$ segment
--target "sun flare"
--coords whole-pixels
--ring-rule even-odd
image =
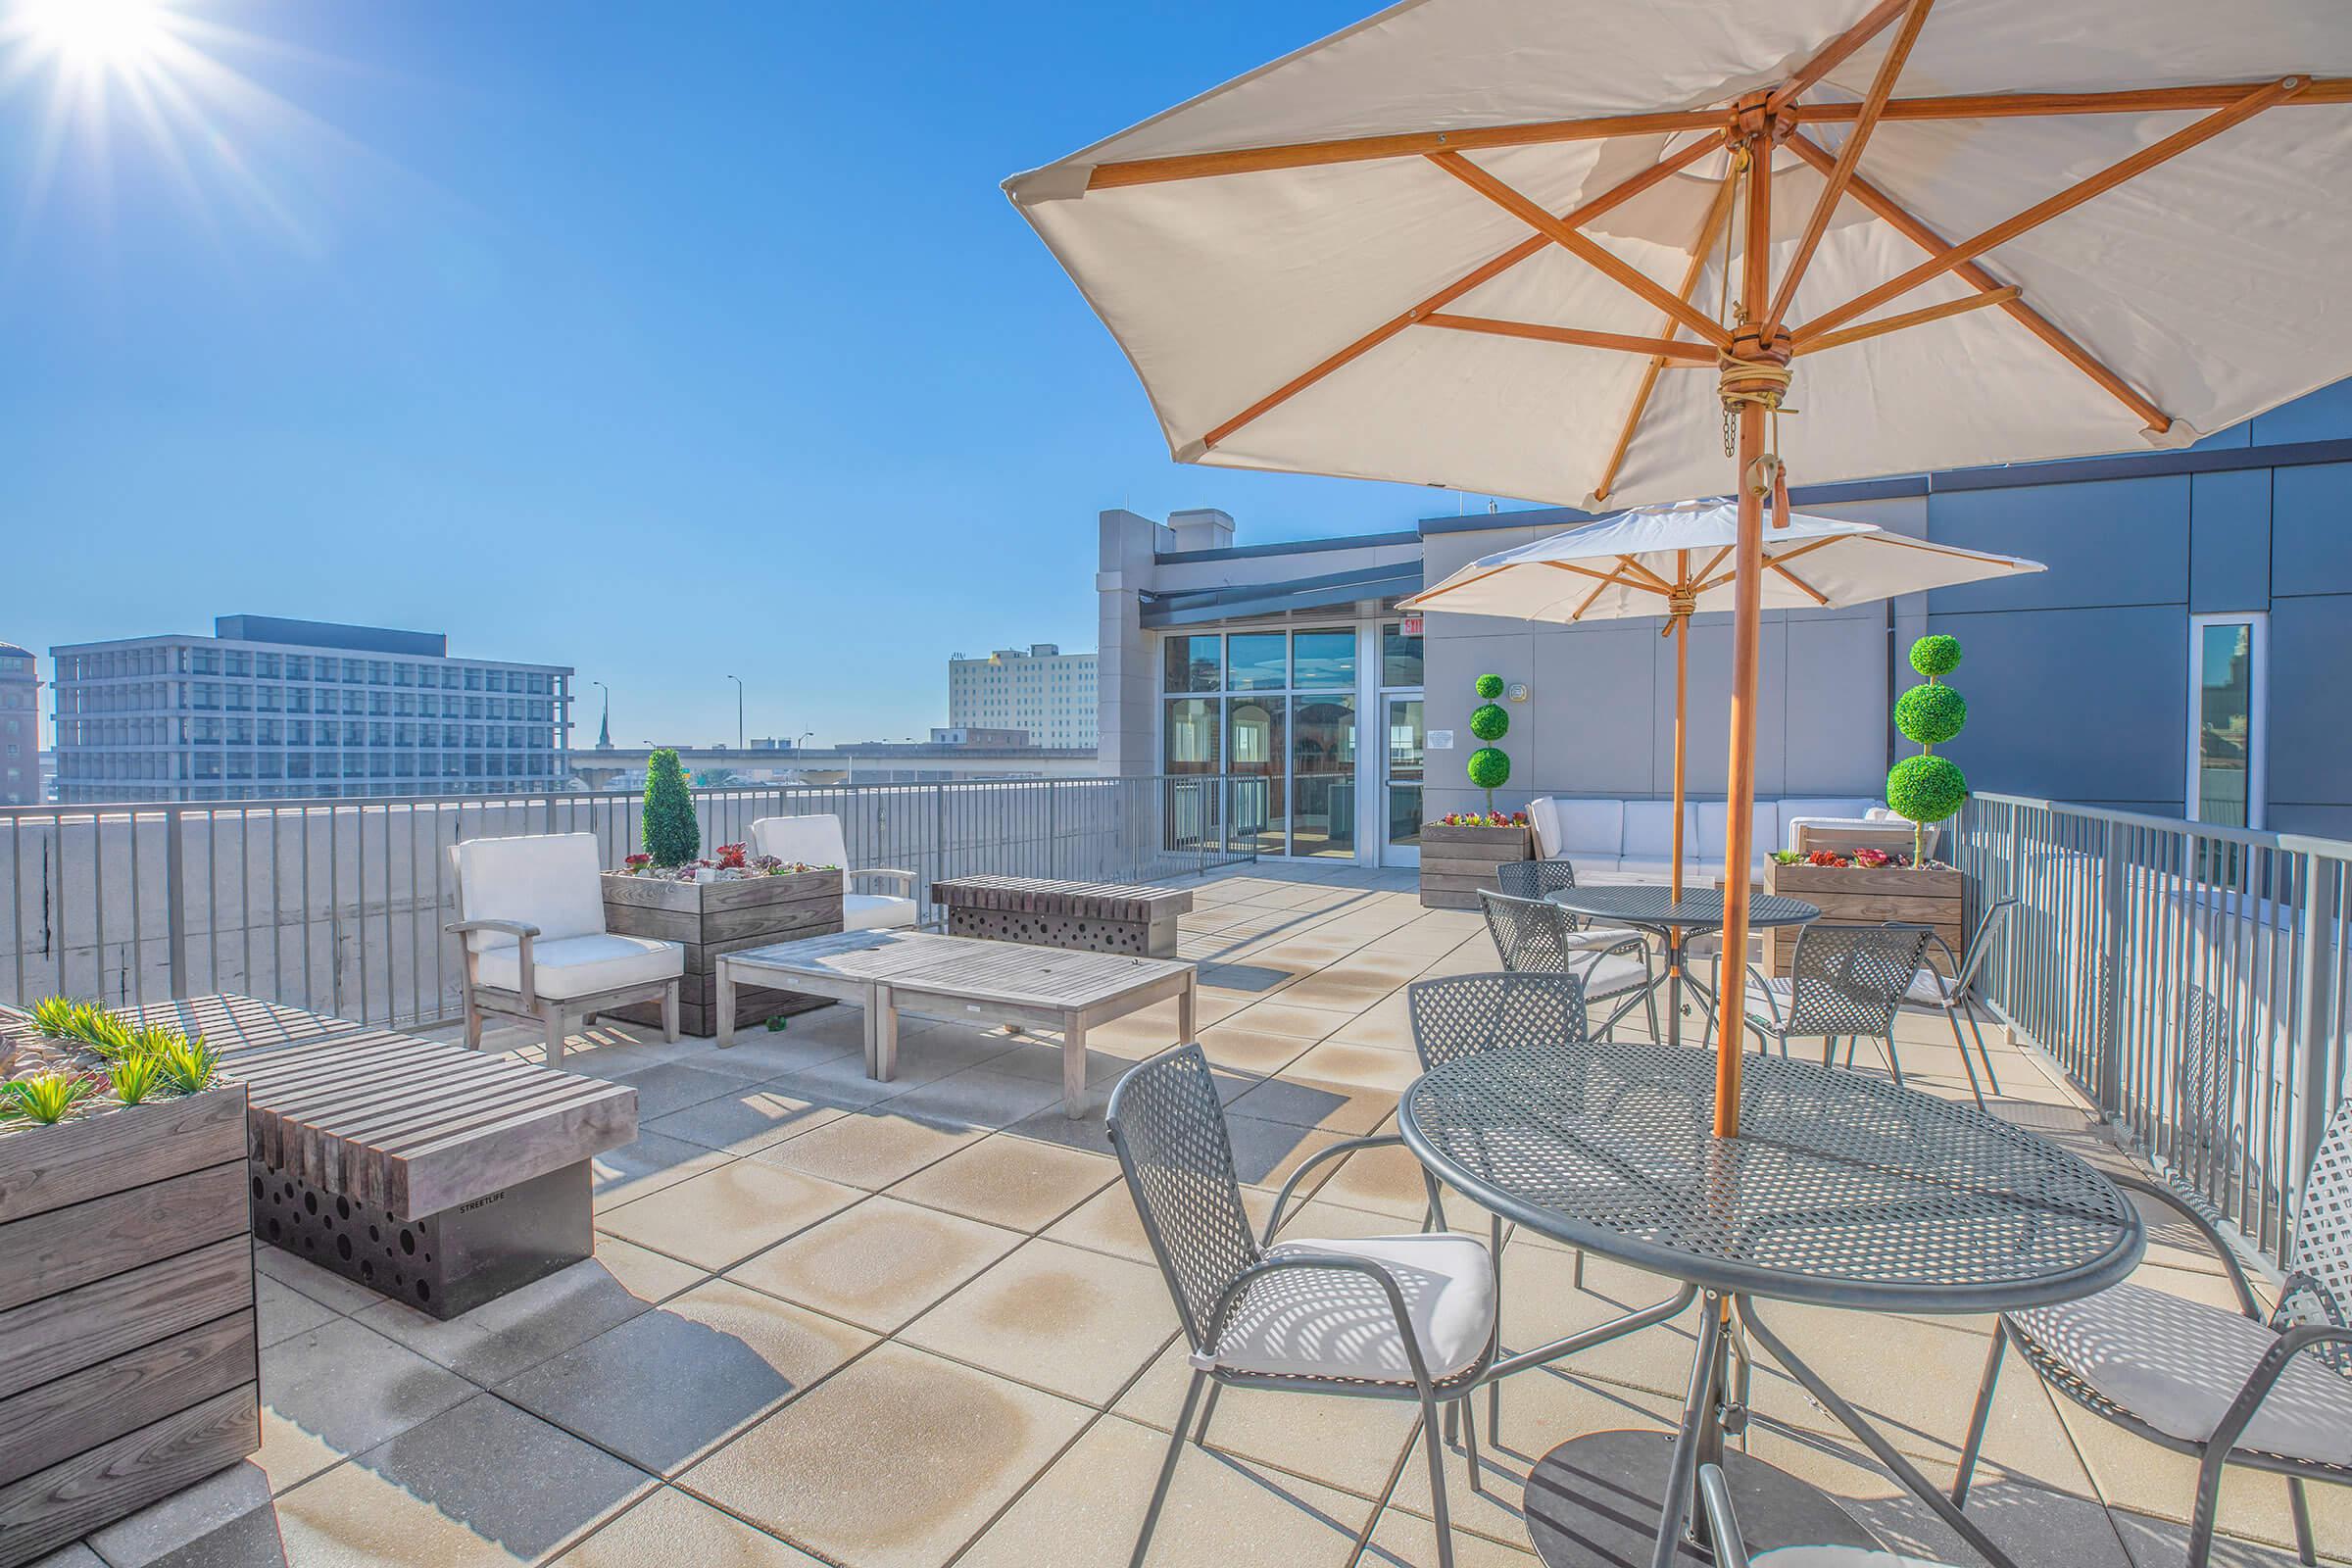
[[[24,36],[37,47],[52,52],[69,65],[80,69],[115,69],[132,73],[154,58],[170,37],[168,8],[159,0],[24,0],[21,22]]]

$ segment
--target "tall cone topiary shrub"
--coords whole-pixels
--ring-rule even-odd
[[[1886,788],[1887,806],[1899,816],[1914,823],[1914,864],[1924,859],[1924,825],[1947,819],[1961,808],[1969,794],[1963,772],[1949,760],[1935,754],[1935,747],[1955,738],[1966,724],[1966,700],[1939,679],[1956,668],[1962,658],[1958,639],[1940,634],[1921,638],[1910,648],[1910,663],[1927,681],[1904,692],[1894,706],[1894,719],[1899,732],[1922,748],[1922,754],[1898,761],[1888,774]]]
[[[1470,715],[1469,727],[1474,737],[1488,743],[1498,740],[1509,731],[1509,714],[1495,700],[1503,694],[1505,684],[1497,674],[1479,675],[1473,688],[1481,703]],[[1472,784],[1485,792],[1489,815],[1494,811],[1494,791],[1508,783],[1511,764],[1507,754],[1490,743],[1474,751],[1467,760],[1467,772]]]
[[[674,866],[695,858],[700,851],[700,835],[689,788],[676,750],[664,748],[652,752],[643,805],[643,835],[646,850],[657,866]]]

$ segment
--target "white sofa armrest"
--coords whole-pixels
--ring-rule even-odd
[[[900,896],[911,899],[914,895],[918,879],[917,874],[911,870],[882,867],[862,867],[846,873],[853,882],[858,878],[874,877],[895,880],[900,884]]]

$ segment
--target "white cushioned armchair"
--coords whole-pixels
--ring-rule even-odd
[[[545,1031],[547,1064],[562,1063],[568,1014],[592,1018],[598,1010],[660,997],[666,1041],[677,1041],[683,945],[607,932],[605,925],[598,839],[590,833],[473,839],[449,848],[459,919],[445,929],[463,939],[466,1044],[478,1049],[485,1014],[537,1024]]]
[[[921,922],[915,873],[904,869],[850,866],[842,823],[836,814],[762,817],[751,823],[751,854],[775,857],[788,862],[843,867],[843,930],[850,931],[916,926]],[[896,884],[895,895],[855,891],[857,881],[865,877]]]

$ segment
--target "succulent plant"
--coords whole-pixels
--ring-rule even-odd
[[[19,1120],[52,1126],[68,1117],[77,1104],[95,1091],[94,1081],[78,1074],[51,1072],[0,1084],[0,1120]]]

